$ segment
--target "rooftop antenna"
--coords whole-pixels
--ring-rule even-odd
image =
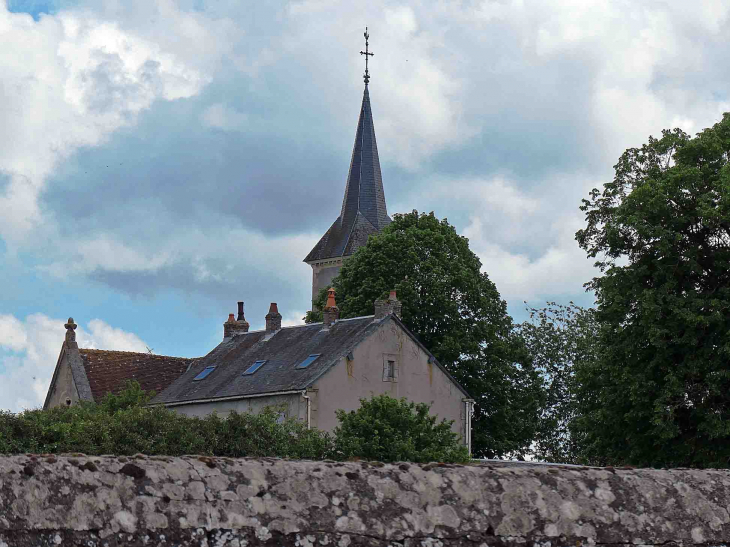
[[[360,51],[360,55],[365,55],[366,66],[365,64],[364,82],[367,87],[370,78],[368,68],[368,57],[374,55],[374,53],[368,51],[369,42],[368,44],[369,34],[366,27],[364,35],[366,42],[366,47],[365,51]]]

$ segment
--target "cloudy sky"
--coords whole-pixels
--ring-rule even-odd
[[[721,0],[631,1],[608,0],[340,1],[244,2],[229,0],[0,0],[0,409],[18,410],[42,404],[62,342],[65,320],[72,315],[78,324],[81,347],[143,351],[179,356],[203,356],[222,338],[222,323],[242,299],[252,328],[261,328],[270,301],[277,301],[286,323],[298,323],[309,305],[310,268],[301,260],[339,213],[363,89],[363,27],[368,24],[372,51],[370,92],[389,212],[434,211],[467,236],[518,322],[525,317],[523,300],[537,305],[546,300],[592,304],[581,285],[595,274],[573,237],[583,220],[578,206],[589,190],[610,179],[619,154],[672,126],[694,133],[718,121],[729,107],[730,3]]]

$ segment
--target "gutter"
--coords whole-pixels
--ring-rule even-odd
[[[147,406],[157,406],[162,405],[166,407],[180,406],[184,405],[202,403],[245,399],[252,398],[264,397],[281,395],[298,394],[303,393],[299,390],[288,390],[286,391],[280,391],[246,395],[231,396],[190,400],[167,403],[157,403]]]
[[[475,401],[472,399],[466,399],[462,399],[465,404],[465,418],[464,422],[465,428],[465,433],[464,437],[467,448],[468,449],[469,457],[471,457],[472,451],[472,419],[474,411],[474,405]]]
[[[307,391],[303,390],[300,395],[306,400],[307,415],[306,420],[307,430],[311,429],[311,401],[310,396],[306,395]]]

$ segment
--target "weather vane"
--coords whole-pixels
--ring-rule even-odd
[[[374,53],[368,51],[368,43],[369,35],[367,31],[367,26],[364,35],[366,42],[366,48],[364,52],[360,51],[360,55],[365,55],[366,66],[364,76],[364,81],[367,86],[370,78],[368,68],[368,57],[374,55]]]

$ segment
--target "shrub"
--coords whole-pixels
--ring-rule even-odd
[[[396,399],[386,395],[379,395],[369,399],[360,399],[361,406],[358,410],[347,412],[338,409],[337,416],[340,424],[334,431],[334,442],[335,454],[338,459],[351,459],[356,458],[386,462],[405,461],[422,463],[434,461],[456,463],[463,463],[469,460],[468,449],[461,443],[460,436],[451,431],[452,421],[441,420],[437,423],[438,416],[429,414],[430,404],[409,402],[404,398]]]
[[[185,454],[197,454],[234,457],[284,457],[304,459],[323,459],[331,455],[332,443],[330,434],[314,429],[307,429],[305,424],[294,418],[279,420],[280,408],[270,407],[257,414],[232,412],[225,419],[215,414],[201,418],[182,415],[160,406],[150,407],[145,406],[154,393],[142,391],[137,382],[129,382],[125,390],[118,394],[109,394],[99,403],[82,402],[71,407],[59,407],[46,410],[29,410],[16,414],[0,411],[0,453],[53,453],[78,452],[90,455],[110,454],[127,455],[138,453],[177,456]]]

